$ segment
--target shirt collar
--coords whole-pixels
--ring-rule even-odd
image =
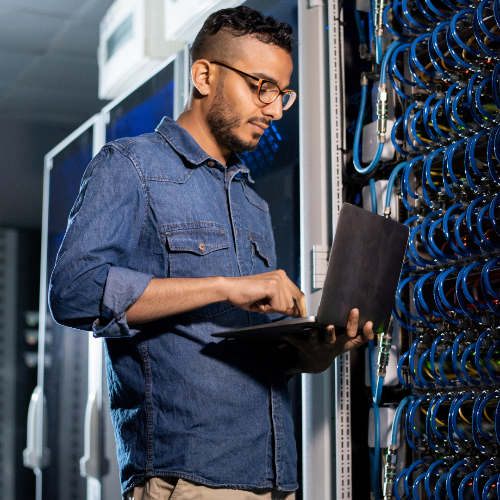
[[[164,117],[155,130],[165,138],[165,139],[176,152],[187,159],[192,165],[200,166],[208,160],[215,162],[214,167],[220,168],[237,170],[242,174],[246,175],[250,182],[254,183],[249,170],[236,153],[231,153],[226,167],[215,159],[211,158],[199,145],[187,130],[182,127],[175,121],[168,117]]]

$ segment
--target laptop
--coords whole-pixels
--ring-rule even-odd
[[[350,311],[354,308],[359,309],[359,325],[361,329],[368,320],[373,322],[375,332],[383,332],[389,323],[409,235],[409,228],[405,225],[350,204],[344,203],[340,212],[335,236],[330,255],[327,272],[317,316],[289,319],[266,324],[215,333],[211,336],[229,339],[244,339],[269,340],[283,342],[282,334],[294,334],[306,338],[310,329],[324,330],[327,325],[336,325],[338,334],[346,327]]]

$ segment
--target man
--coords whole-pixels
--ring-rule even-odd
[[[208,18],[192,46],[192,78],[194,87],[187,106],[176,122],[165,118],[154,133],[107,144],[87,168],[51,280],[49,305],[57,322],[83,329],[93,328],[95,337],[105,337],[110,402],[124,497],[136,499],[218,500],[293,499],[297,486],[296,451],[286,377],[301,372],[318,373],[328,368],[337,355],[374,337],[369,322],[358,335],[357,310],[352,311],[346,334],[336,339],[333,327],[329,327],[323,342],[314,330],[306,342],[287,337],[289,343],[280,347],[263,342],[218,341],[209,335],[218,331],[269,322],[271,313],[306,316],[304,295],[277,266],[268,206],[249,186],[248,170],[235,154],[253,149],[272,120],[279,120],[296,95],[288,89],[292,68],[292,29],[287,25],[245,7],[218,11]]]

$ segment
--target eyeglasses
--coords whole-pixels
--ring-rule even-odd
[[[210,64],[217,64],[234,71],[240,74],[259,82],[257,93],[260,101],[265,104],[270,104],[276,100],[280,96],[282,96],[282,109],[285,110],[289,109],[294,102],[297,96],[296,90],[281,90],[275,82],[256,77],[239,70],[219,61],[211,61]]]

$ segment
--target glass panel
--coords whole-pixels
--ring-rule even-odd
[[[84,455],[84,420],[87,397],[87,366],[88,334],[52,323],[46,327],[46,355],[44,389],[47,402],[48,430],[48,446],[51,452],[50,465],[43,470],[43,499],[65,498],[79,500],[86,500],[86,480],[80,476],[79,459]],[[84,132],[54,158],[50,178],[47,272],[49,277],[53,269],[58,251],[66,230],[69,214],[78,194],[81,180],[85,170],[92,157],[93,130],[90,128]]]
[[[111,109],[109,123],[106,128],[106,141],[110,141],[125,137],[134,137],[154,130],[164,116],[172,117],[174,105],[174,63],[171,63]]]
[[[133,16],[132,14],[123,21],[109,38],[106,45],[107,49],[107,61],[117,52],[117,50],[127,42],[132,39],[133,35]]]
[[[299,108],[296,102],[290,109],[284,112],[281,120],[273,122],[263,135],[256,150],[242,155],[243,160],[250,170],[255,183],[252,188],[269,203],[275,237],[278,265],[300,287],[300,257],[299,166]],[[297,34],[297,0],[283,0],[275,3],[273,7],[262,10],[262,2],[250,0],[243,5],[263,11],[264,15],[271,15],[280,22],[288,22]],[[289,88],[298,91],[298,52],[296,46],[292,56],[294,68]],[[277,186],[282,187],[278,192]]]

